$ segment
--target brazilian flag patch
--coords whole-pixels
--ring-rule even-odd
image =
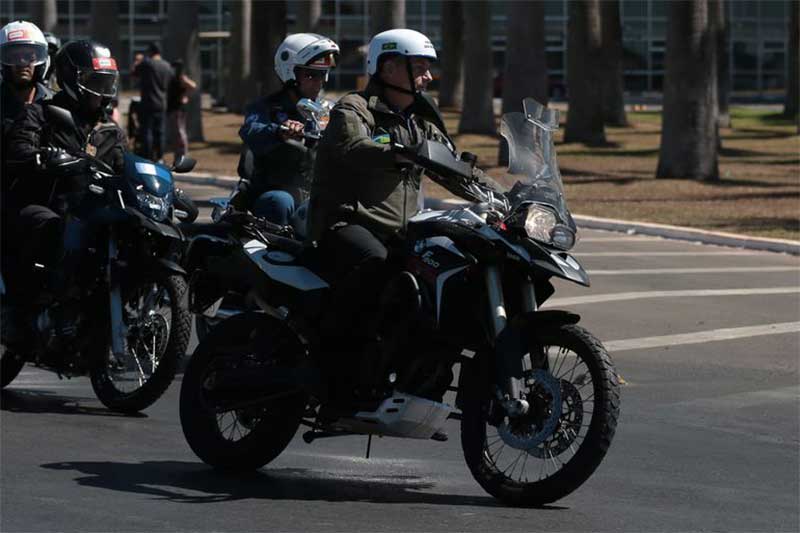
[[[379,144],[390,144],[391,140],[390,136],[387,132],[386,134],[377,135],[372,138],[373,141]]]
[[[396,50],[397,48],[397,43],[395,42],[387,42],[382,45],[382,50]]]

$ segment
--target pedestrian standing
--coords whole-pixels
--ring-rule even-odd
[[[149,43],[146,56],[135,68],[133,74],[139,78],[141,96],[139,113],[140,117],[140,132],[143,156],[153,161],[162,162],[165,149],[165,140],[167,101],[167,90],[174,76],[173,70],[169,63],[162,59],[160,48],[157,43]]]
[[[177,60],[171,63],[174,73],[174,77],[168,88],[167,103],[167,111],[171,126],[175,136],[174,142],[175,152],[175,160],[177,161],[180,157],[188,154],[188,138],[186,128],[186,108],[189,101],[190,94],[195,90],[197,86],[196,82],[187,76],[184,72],[184,62],[181,60]]]

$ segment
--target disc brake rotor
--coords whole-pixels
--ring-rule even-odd
[[[549,372],[542,369],[536,369],[531,374],[534,384],[528,398],[531,408],[531,412],[524,416],[513,419],[506,418],[497,428],[498,432],[505,444],[516,449],[525,450],[536,456],[540,445],[552,436],[558,425],[561,414],[561,383]]]

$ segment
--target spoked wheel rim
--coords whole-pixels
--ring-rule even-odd
[[[167,286],[156,282],[150,282],[136,287],[127,294],[123,303],[123,315],[125,324],[128,329],[126,356],[122,361],[110,352],[106,366],[107,374],[111,383],[116,390],[124,394],[130,394],[142,388],[156,372],[169,344],[173,312],[173,301]]]
[[[483,452],[486,464],[510,481],[524,484],[546,480],[560,472],[578,453],[587,437],[595,413],[595,383],[587,363],[580,354],[569,348],[555,345],[543,347],[547,362],[547,370],[526,370],[522,389],[530,406],[528,414],[513,419],[504,415],[498,401],[493,400],[488,403]],[[495,427],[489,421],[499,422]]]
[[[240,441],[250,435],[266,416],[266,409],[240,409],[216,413],[216,418],[217,428],[221,437],[227,441],[234,443]]]

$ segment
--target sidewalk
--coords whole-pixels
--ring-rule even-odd
[[[670,239],[755,250],[800,255],[800,241],[760,238],[737,234],[709,231],[685,227],[644,222],[602,218],[573,214],[574,219],[579,228],[594,229],[654,236]],[[175,176],[177,181],[199,185],[210,185],[231,188],[238,182],[238,177],[213,175],[205,173],[190,173]],[[432,209],[446,209],[467,204],[457,198],[441,199],[426,199],[425,206]]]

